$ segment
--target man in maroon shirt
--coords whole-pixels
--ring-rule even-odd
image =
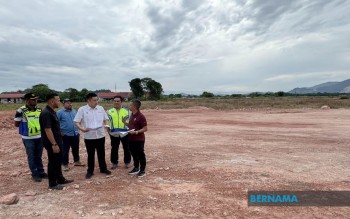
[[[123,118],[123,122],[130,128],[129,135],[129,145],[130,151],[134,161],[134,168],[129,173],[129,175],[136,175],[139,177],[144,177],[145,175],[146,161],[146,157],[144,152],[145,136],[144,134],[147,130],[147,122],[145,117],[140,111],[141,102],[138,100],[132,100],[129,109],[131,110],[132,114],[129,120],[129,123],[126,122],[126,118]]]

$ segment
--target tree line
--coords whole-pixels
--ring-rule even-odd
[[[59,94],[60,98],[64,99],[68,98],[76,102],[84,102],[87,94],[91,92],[97,93],[102,92],[113,92],[108,89],[103,89],[92,91],[85,88],[79,90],[75,88],[68,88],[63,91],[57,91],[51,88],[46,84],[40,83],[33,86],[22,91],[22,89],[16,92],[22,93],[26,93],[30,92],[34,93],[38,96],[39,100],[44,101],[47,95],[51,93],[55,93]],[[152,79],[153,78],[141,78],[143,79],[138,78],[132,79],[129,83],[130,89],[133,93],[132,97],[137,98],[143,100],[157,100],[161,99],[163,91],[162,85],[158,82]],[[9,93],[8,91],[3,93]]]
[[[187,97],[188,98],[196,97],[207,98],[223,97],[230,98],[249,97],[253,98],[258,97],[279,97],[296,96],[294,97],[303,96],[325,96],[332,97],[339,96],[343,99],[348,99],[350,94],[330,93],[323,93],[301,94],[290,93],[281,91],[275,92],[254,92],[247,94],[216,95],[213,93],[208,91],[204,91],[201,95],[197,95],[175,94],[163,95],[163,89],[161,84],[151,78],[147,77],[145,78],[135,78],[128,82],[132,93],[132,98],[137,98],[141,100],[151,100],[170,99]],[[32,92],[36,94],[42,102],[44,101],[47,94],[54,92],[59,94],[61,99],[65,99],[68,98],[74,101],[79,102],[84,102],[86,95],[90,92],[98,93],[101,92],[113,92],[108,89],[101,89],[93,91],[89,90],[85,88],[78,90],[75,88],[68,88],[63,91],[64,92],[52,90],[47,84],[38,84],[31,87],[32,88],[28,88],[23,91],[20,90],[16,92],[25,93]],[[3,92],[6,93],[11,93],[9,92]]]

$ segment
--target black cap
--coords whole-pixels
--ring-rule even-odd
[[[67,98],[63,100],[62,103],[70,102],[72,101],[68,98]]]
[[[27,100],[28,99],[38,99],[38,97],[33,93],[28,93],[24,95],[23,99]]]

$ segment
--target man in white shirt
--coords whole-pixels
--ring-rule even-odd
[[[95,149],[97,152],[98,160],[99,164],[100,172],[110,176],[111,172],[107,168],[105,157],[105,133],[104,126],[106,126],[109,119],[103,107],[98,105],[98,96],[94,93],[89,93],[86,98],[87,100],[87,105],[80,107],[74,119],[74,121],[79,130],[81,130],[84,134],[84,140],[86,147],[88,155],[88,168],[86,176],[86,180],[92,177],[94,171],[95,157]]]

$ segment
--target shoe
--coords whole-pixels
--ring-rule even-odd
[[[86,165],[80,162],[81,161],[76,161],[75,163],[74,161],[74,166],[84,166]]]
[[[32,180],[35,182],[41,182],[42,180],[42,178],[38,176],[32,176]]]
[[[125,167],[126,169],[130,167],[130,163],[125,163]]]
[[[118,164],[113,163],[111,168],[112,170],[117,168],[118,166]]]
[[[146,175],[145,171],[140,171],[137,175],[138,178],[142,178],[142,177],[146,176]]]
[[[65,171],[69,171],[71,169],[67,166],[69,165],[62,165],[62,170]]]
[[[101,171],[99,172],[104,173],[107,175],[111,175],[111,171],[110,171],[106,169],[107,170]]]
[[[62,184],[60,185],[65,184],[66,184],[74,182],[74,180],[70,180],[66,179],[62,182],[59,182],[58,180],[58,184]]]
[[[39,177],[43,179],[47,179],[48,178],[48,174],[44,172],[45,173],[39,174]]]
[[[93,175],[93,173],[87,173],[85,177],[86,179],[90,179]]]
[[[139,169],[137,168],[133,168],[133,170],[132,170],[127,174],[131,175],[135,175],[139,173]]]
[[[59,184],[55,185],[57,186],[49,186],[49,189],[56,190],[61,190],[65,187],[63,185]]]

